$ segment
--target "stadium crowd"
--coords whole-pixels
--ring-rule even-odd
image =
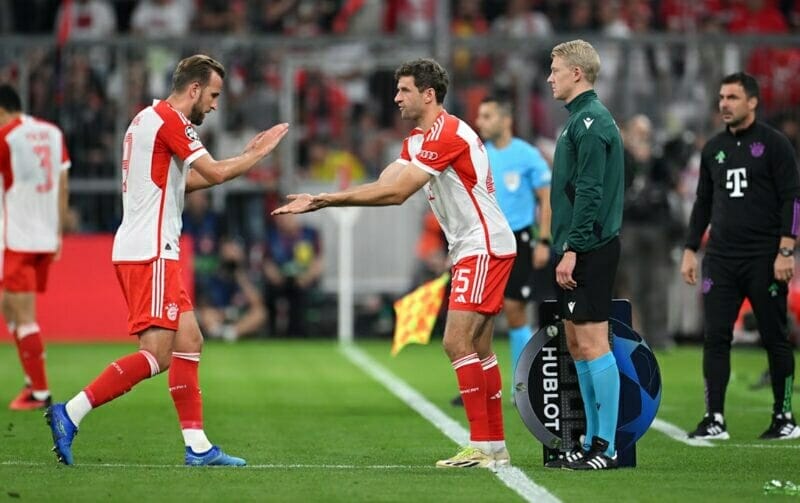
[[[436,28],[437,0],[114,0],[13,0],[0,3],[0,36],[56,35],[57,44],[33,44],[21,54],[0,48],[0,80],[27,89],[27,111],[62,126],[73,161],[72,180],[117,180],[118,130],[156,96],[167,95],[171,68],[186,54],[156,40],[201,35],[245,43],[225,49],[228,72],[224,113],[212,114],[201,132],[204,143],[222,157],[233,155],[246,138],[279,118],[283,60],[309,50],[290,41],[327,36],[351,36],[325,50],[323,66],[301,67],[291,76],[295,99],[296,179],[307,182],[347,184],[377,177],[382,167],[396,157],[409,125],[399,120],[395,105],[385,97],[394,87],[392,72],[374,59],[368,42],[389,34],[427,42]],[[677,272],[677,262],[698,176],[699,153],[708,135],[721,128],[714,115],[715,97],[707,92],[717,79],[703,82],[706,72],[721,72],[721,54],[741,60],[762,85],[761,113],[800,149],[800,50],[796,46],[732,46],[718,51],[701,44],[617,44],[651,35],[797,34],[800,30],[800,0],[454,0],[449,3],[451,35],[455,42],[477,36],[534,40],[520,53],[455,45],[447,64],[456,84],[447,104],[447,109],[473,123],[480,102],[489,92],[506,91],[527,108],[517,113],[530,117],[528,136],[548,157],[564,117],[544,91],[550,43],[537,49],[535,41],[568,33],[611,38],[597,46],[605,65],[596,89],[612,103],[623,95],[631,104],[631,114],[612,106],[624,135],[626,151],[626,215],[623,235],[650,246],[647,253],[623,247],[618,293],[639,298],[641,324],[655,346],[668,346],[676,332],[698,333],[699,321],[686,320],[686,313],[697,313],[697,305],[685,306],[687,295]],[[286,287],[273,266],[277,251],[269,244],[279,230],[267,216],[280,197],[277,187],[286,168],[273,155],[247,177],[261,188],[250,196],[224,200],[240,209],[208,219],[187,210],[187,233],[195,234],[199,285],[216,284],[219,290],[205,299],[223,298],[246,305],[260,302]],[[115,231],[121,215],[116,194],[75,194],[71,222],[73,231]],[[220,249],[243,245],[245,250],[232,252],[254,281],[259,295],[231,294],[242,286],[230,276],[214,279],[214,263],[221,263]],[[321,245],[316,235],[302,247],[311,257],[303,267],[317,271]],[[264,49],[245,41],[264,35],[290,40],[287,45]],[[120,48],[102,44],[103,40],[128,36],[147,40]],[[229,319],[211,331],[234,337]],[[270,310],[290,316],[280,302]],[[86,43],[89,50],[76,50],[70,42]],[[313,289],[314,279],[299,282]],[[285,319],[291,331],[301,330]],[[672,283],[670,288],[652,287]]]

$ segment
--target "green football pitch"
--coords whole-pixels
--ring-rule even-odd
[[[229,453],[247,458],[248,468],[188,468],[182,466],[183,445],[164,374],[142,383],[130,393],[88,415],[74,444],[75,467],[58,465],[51,450],[51,438],[41,412],[10,412],[5,406],[17,392],[22,380],[13,345],[0,345],[0,429],[0,500],[43,501],[450,501],[523,501],[521,494],[548,494],[562,501],[704,501],[779,501],[787,497],[763,496],[762,488],[770,479],[800,481],[800,441],[770,443],[756,439],[769,423],[771,396],[769,389],[750,390],[767,364],[763,350],[735,348],[726,414],[731,439],[706,446],[687,445],[653,428],[638,442],[638,468],[596,473],[569,472],[542,468],[541,445],[531,436],[506,398],[507,443],[523,486],[543,492],[518,491],[519,477],[509,483],[489,470],[444,470],[434,468],[434,462],[457,451],[456,443],[365,371],[364,360],[393,382],[406,385],[465,427],[464,410],[451,407],[448,401],[456,394],[455,378],[437,341],[428,346],[407,346],[396,359],[389,356],[389,341],[358,342],[358,353],[367,356],[357,364],[332,341],[272,341],[206,345],[201,366],[206,432]],[[657,354],[665,387],[658,419],[684,430],[693,428],[704,410],[700,350],[693,347]],[[123,345],[51,345],[47,346],[49,379],[56,399],[68,399],[111,361],[134,348]],[[501,365],[508,360],[505,340],[496,344]]]

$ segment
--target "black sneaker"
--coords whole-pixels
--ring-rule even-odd
[[[463,407],[463,399],[461,395],[460,394],[456,396],[450,401],[451,405],[455,407]]]
[[[765,432],[760,435],[759,439],[776,440],[783,440],[800,438],[800,427],[794,422],[791,412],[773,415],[771,425]]]
[[[587,454],[578,460],[567,464],[564,468],[570,470],[603,470],[616,469],[618,466],[616,451],[612,457],[605,454],[609,446],[608,442],[594,435],[591,448]]]
[[[566,467],[570,463],[578,461],[584,458],[586,451],[584,451],[582,445],[579,444],[570,451],[561,454],[555,459],[547,462],[544,466],[547,468],[554,468],[558,469]]]
[[[718,413],[711,414],[707,412],[694,431],[688,434],[688,437],[692,439],[711,439],[726,440],[730,438],[722,415]]]

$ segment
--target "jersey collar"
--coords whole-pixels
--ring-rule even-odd
[[[597,95],[593,88],[585,91],[574,98],[571,102],[566,104],[565,107],[569,112],[571,114],[585,105],[589,101],[597,99]]]
[[[748,134],[755,129],[758,122],[757,118],[746,128],[733,133],[727,125],[725,129],[727,133],[731,136],[737,138],[742,137]]]
[[[416,127],[410,132],[409,136],[421,134],[425,134],[427,132],[418,127]],[[442,110],[436,117],[434,121],[435,124],[439,119],[440,117],[444,115],[448,115],[446,111],[447,110],[442,109]]]

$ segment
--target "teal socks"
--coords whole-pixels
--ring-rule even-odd
[[[617,364],[611,351],[593,360],[586,362],[593,386],[594,396],[594,404],[597,416],[597,436],[607,441],[609,446],[606,452],[606,456],[613,456],[615,452],[615,436],[618,417],[620,386],[619,374]]]

